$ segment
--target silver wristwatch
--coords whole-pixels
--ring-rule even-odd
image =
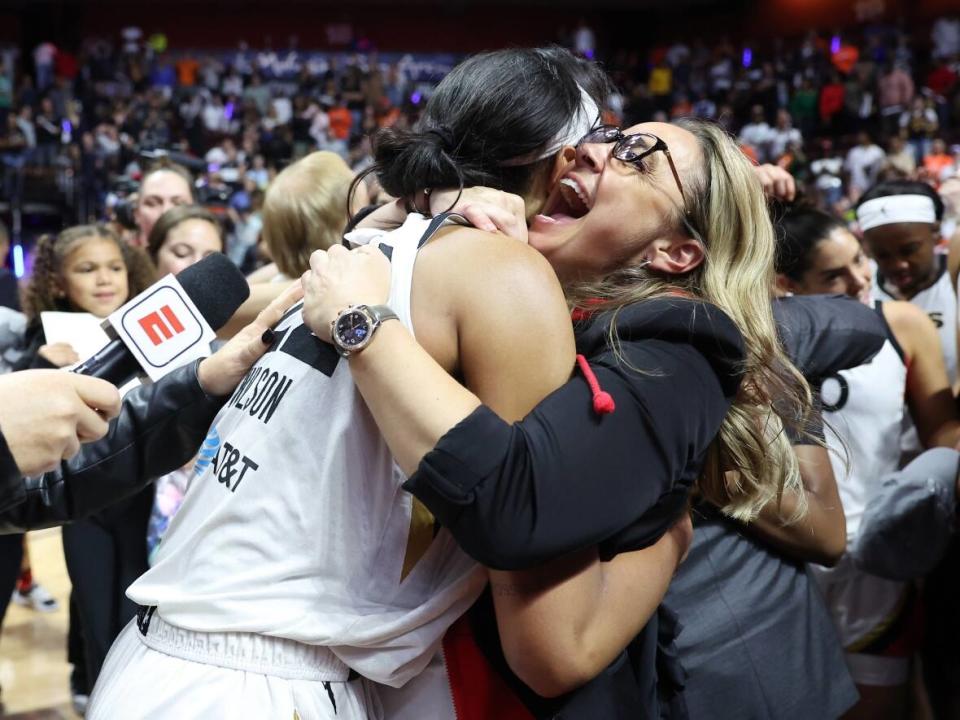
[[[371,341],[378,327],[384,322],[399,317],[386,305],[356,305],[351,306],[340,312],[337,318],[331,324],[331,335],[332,341],[339,354],[343,357],[347,357],[364,349]]]

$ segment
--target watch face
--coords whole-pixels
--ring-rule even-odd
[[[368,337],[370,330],[370,324],[368,318],[362,313],[358,311],[352,311],[340,317],[336,325],[336,334],[339,341],[344,347],[355,347],[359,345]]]

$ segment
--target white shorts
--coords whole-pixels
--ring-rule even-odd
[[[124,629],[109,652],[95,688],[86,715],[89,720],[114,720],[126,718],[142,720],[207,718],[309,720],[381,720],[379,700],[367,679],[359,678],[347,681],[334,664],[338,662],[329,650],[269,637],[237,633],[195,633],[171,626],[153,616],[147,638],[142,635],[135,619]],[[323,680],[323,675],[339,679]],[[329,664],[323,659],[329,653]]]
[[[811,566],[844,648],[848,666],[855,683],[862,685],[883,686],[901,685],[907,681],[912,651],[904,649],[902,627],[910,610],[911,587],[906,583],[890,580],[865,573],[855,567],[850,555],[844,555],[834,568]]]

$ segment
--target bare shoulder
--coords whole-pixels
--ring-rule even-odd
[[[908,330],[915,324],[925,320],[929,323],[931,322],[925,312],[920,308],[912,303],[905,301],[887,301],[882,304],[882,311],[885,318],[895,333],[902,329]]]
[[[479,300],[491,301],[496,298],[518,304],[537,299],[541,305],[559,307],[566,315],[566,306],[559,283],[553,270],[541,254],[522,242],[500,235],[468,228],[455,228],[439,235],[422,249],[417,263],[416,282],[423,287],[441,288],[447,297],[473,303]],[[517,307],[522,313],[526,307]]]
[[[500,342],[507,343],[517,340],[511,336],[516,328],[528,328],[529,336],[545,344],[572,348],[572,329],[565,300],[554,271],[538,252],[517,240],[471,228],[452,228],[440,233],[420,250],[415,268],[412,297],[413,315],[418,340],[449,372],[459,368],[464,358],[460,357],[467,337],[487,337],[487,350],[492,352]]]
[[[511,273],[542,274],[554,284],[558,284],[554,272],[542,255],[526,244],[498,233],[492,233],[466,227],[458,227],[441,232],[421,250],[421,261],[442,263],[447,270],[456,274],[475,275],[478,268],[495,270],[497,276],[509,277]]]
[[[909,356],[915,356],[919,348],[929,345],[939,345],[939,338],[936,328],[926,313],[919,307],[909,302],[903,301],[888,301],[881,305],[884,317],[887,321],[894,336]]]

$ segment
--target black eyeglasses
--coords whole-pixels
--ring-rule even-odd
[[[618,127],[611,125],[602,125],[589,132],[578,141],[577,147],[583,144],[604,144],[615,143],[613,150],[613,156],[617,159],[632,165],[642,172],[646,172],[646,168],[642,165],[642,160],[657,151],[662,151],[666,157],[682,199],[684,216],[687,215],[685,195],[681,181],[673,160],[668,146],[661,138],[649,133],[640,133],[624,134]]]

